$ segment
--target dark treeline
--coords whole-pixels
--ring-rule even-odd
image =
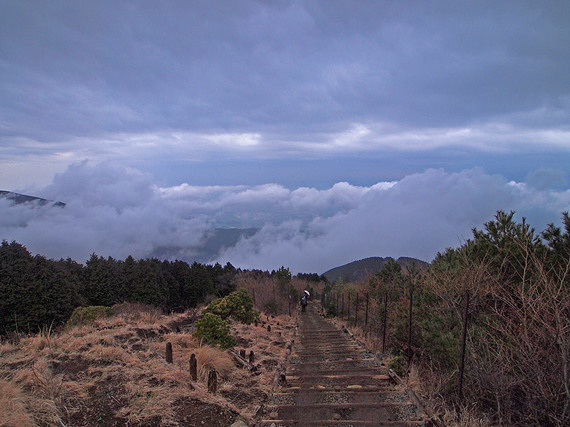
[[[298,273],[296,276],[298,279],[305,280],[308,282],[313,282],[317,283],[322,282],[328,283],[328,279],[323,275],[319,275],[316,273]]]
[[[236,289],[236,276],[240,271],[228,263],[223,268],[220,264],[208,265],[197,263],[189,264],[182,261],[163,261],[156,259],[146,259],[136,260],[129,255],[124,261],[92,255],[84,266],[71,259],[55,261],[39,255],[34,256],[22,245],[16,242],[3,241],[0,250],[0,335],[18,330],[24,332],[36,332],[45,325],[57,325],[66,322],[75,308],[90,305],[110,306],[124,302],[135,302],[153,305],[167,311],[182,311],[209,298],[226,296]],[[258,271],[260,275],[270,276],[267,272]]]
[[[124,260],[117,260],[111,257],[105,258],[95,254],[83,265],[71,259],[52,260],[40,255],[33,256],[21,243],[3,241],[0,248],[0,336],[13,331],[36,332],[45,326],[62,324],[67,321],[75,308],[82,306],[111,306],[125,302],[135,302],[156,306],[166,312],[181,311],[213,298],[223,297],[236,290],[237,277],[242,271],[228,263],[224,266],[202,264],[195,262],[190,265],[183,261],[162,261],[154,258],[135,260],[131,255]],[[248,271],[249,279],[259,281],[281,275],[289,270],[283,267],[279,270],[271,272],[259,270]],[[315,273],[298,275],[308,280],[319,281],[321,276]]]

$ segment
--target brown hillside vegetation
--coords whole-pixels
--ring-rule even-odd
[[[93,425],[186,425],[229,426],[239,419],[249,420],[271,390],[275,373],[284,358],[295,331],[295,316],[282,315],[274,317],[263,316],[256,326],[231,322],[232,335],[238,340],[234,350],[246,349],[248,355],[253,350],[257,371],[251,372],[226,351],[203,345],[192,334],[192,325],[198,317],[196,310],[176,315],[162,315],[158,311],[146,309],[140,310],[128,305],[116,315],[83,325],[73,326],[55,334],[48,328],[35,336],[15,337],[0,344],[0,426],[63,425],[72,426]],[[207,392],[207,379],[210,369],[215,369],[218,375],[218,391],[214,394]],[[197,357],[198,381],[192,381],[189,370],[189,360],[193,352]],[[172,343],[173,363],[166,363],[165,350],[167,342]]]

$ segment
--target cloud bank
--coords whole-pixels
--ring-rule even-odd
[[[65,208],[24,205],[11,206],[7,199],[0,199],[0,238],[15,240],[27,246],[30,251],[54,258],[70,257],[84,263],[91,253],[122,258],[131,255],[137,258],[160,256],[191,261],[197,257],[210,231],[216,227],[260,228],[256,234],[225,250],[210,261],[229,262],[241,268],[273,269],[285,265],[296,271],[321,273],[332,267],[369,256],[410,256],[429,261],[447,247],[455,247],[471,236],[471,229],[491,219],[497,210],[514,210],[540,231],[550,222],[558,223],[561,212],[570,210],[570,189],[548,190],[543,185],[547,171],[539,171],[531,177],[535,182],[539,176],[541,185],[508,181],[500,176],[490,175],[478,168],[451,173],[441,169],[429,169],[394,182],[382,182],[366,187],[340,182],[325,190],[304,187],[290,189],[274,184],[255,186],[194,186],[187,184],[171,187],[156,186],[145,173],[108,163],[94,164],[83,162],[70,167],[37,195],[67,203]]]

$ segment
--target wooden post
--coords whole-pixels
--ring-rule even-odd
[[[196,382],[197,380],[197,360],[195,354],[193,353],[190,358],[189,364],[190,368],[190,374],[193,381]]]
[[[171,364],[173,363],[173,359],[172,344],[169,342],[167,342],[166,345],[166,362]]]
[[[463,397],[463,381],[465,362],[466,345],[467,329],[468,324],[469,304],[470,294],[468,290],[465,293],[465,297],[463,317],[463,323],[462,340],[460,366],[459,370],[458,389],[458,394],[460,401]]]
[[[370,294],[366,293],[366,303],[365,320],[365,326],[369,325],[368,324],[369,305],[369,295]]]
[[[252,349],[249,354],[249,360],[248,360],[250,364],[253,364],[254,362],[254,353]]]
[[[213,369],[209,371],[208,382],[208,392],[215,394],[217,390],[217,375],[216,371]]]
[[[409,297],[409,320],[408,324],[409,328],[408,339],[408,370],[411,364],[412,354],[411,344],[412,338],[412,317],[413,299],[413,295],[414,289],[412,284],[410,284]]]
[[[359,294],[357,291],[356,295],[355,308],[355,326],[357,326],[358,322],[358,310],[359,298]]]
[[[244,360],[246,356],[246,351],[245,349],[241,349],[239,355],[240,353],[240,358],[241,356]]]
[[[383,333],[382,348],[382,352],[385,353],[386,336],[387,328],[387,316],[388,296],[388,292],[386,289],[384,297],[384,303],[383,324]]]

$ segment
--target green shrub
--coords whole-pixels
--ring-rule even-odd
[[[84,325],[92,323],[95,319],[110,317],[113,313],[112,307],[98,306],[88,306],[86,307],[79,307],[74,310],[67,324],[71,326],[76,325]]]
[[[236,341],[231,335],[228,323],[219,316],[211,313],[206,313],[203,318],[195,323],[195,327],[194,336],[207,342],[213,345],[218,345],[223,348],[227,348],[235,345]]]
[[[212,301],[206,309],[206,313],[211,313],[219,316],[223,319],[232,318],[243,323],[249,324],[259,318],[259,314],[253,307],[253,301],[251,297],[245,289],[241,289],[223,298]]]

